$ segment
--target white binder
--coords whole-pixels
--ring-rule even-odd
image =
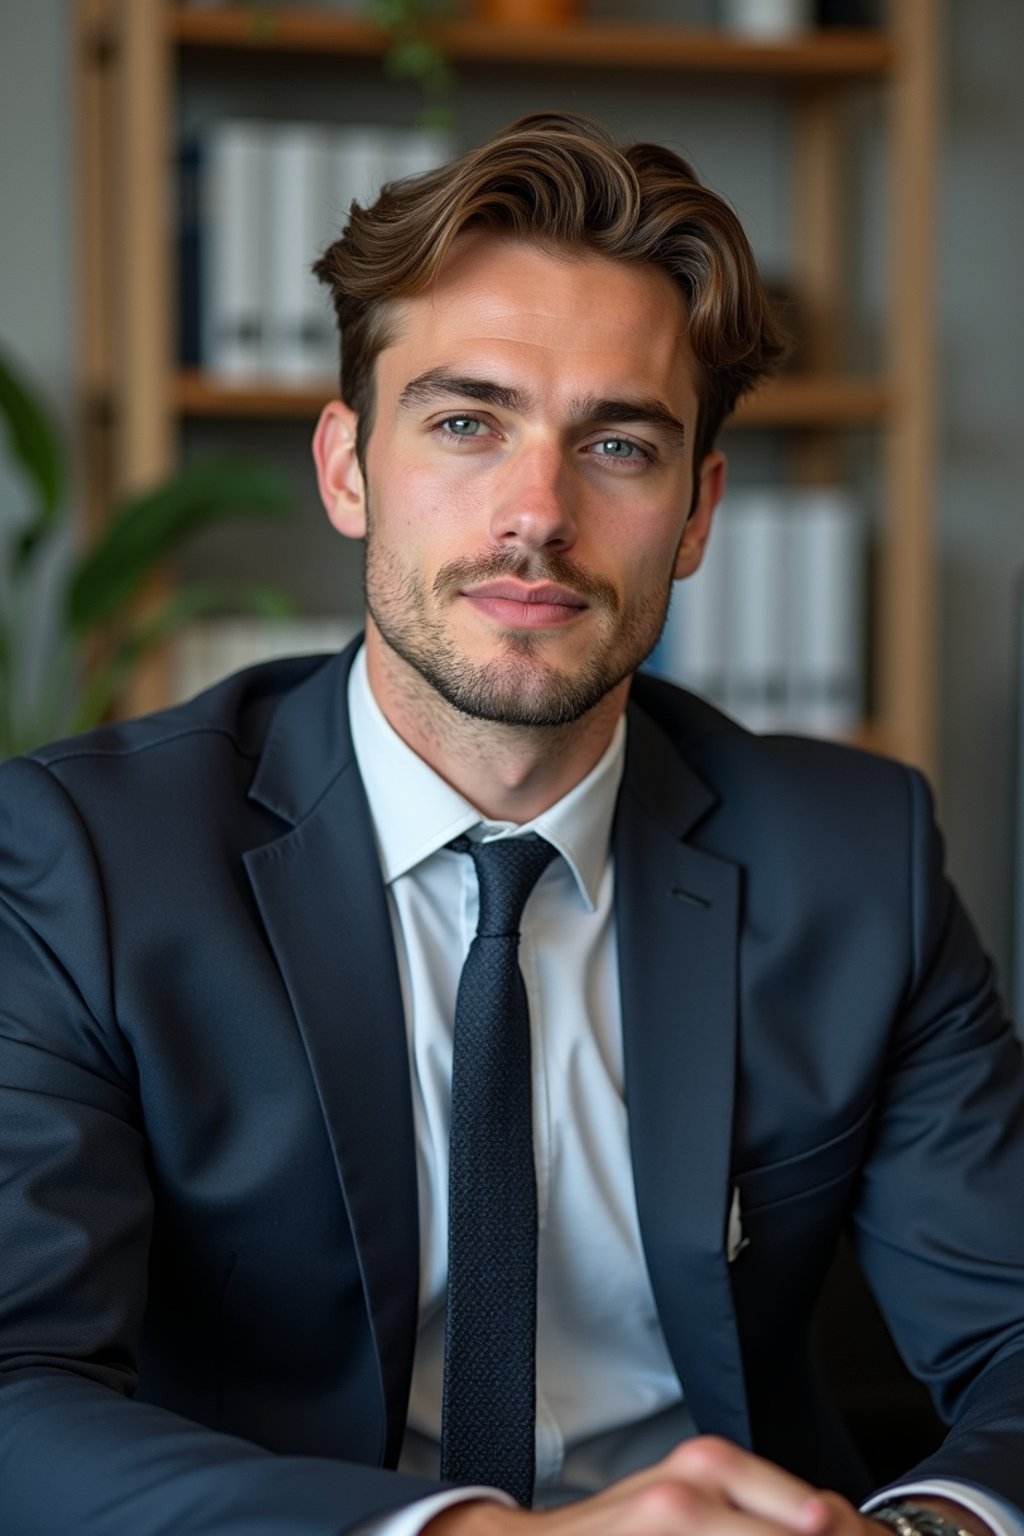
[[[266,191],[268,129],[262,123],[227,118],[209,125],[201,137],[201,316],[201,353],[208,371],[234,383],[259,377],[264,368],[264,324],[267,196]]]

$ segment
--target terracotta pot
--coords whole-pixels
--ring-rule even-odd
[[[481,18],[491,24],[504,27],[523,26],[563,26],[578,20],[583,8],[583,0],[476,0],[476,10]]]

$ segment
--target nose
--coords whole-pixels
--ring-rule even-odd
[[[505,467],[491,514],[491,534],[497,544],[533,550],[544,548],[569,549],[575,543],[577,535],[576,489],[561,451],[555,444],[535,444],[521,449]]]

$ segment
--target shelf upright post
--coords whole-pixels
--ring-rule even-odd
[[[137,493],[155,484],[172,469],[176,450],[171,388],[173,357],[171,338],[173,211],[169,190],[173,185],[171,154],[171,50],[165,32],[167,0],[114,0],[117,51],[109,173],[115,189],[115,259],[111,261],[114,376],[112,403],[114,426],[114,487],[117,494]],[[153,707],[167,699],[166,656],[158,654],[135,674],[127,703],[130,713]],[[143,607],[153,607],[167,591],[168,581],[159,577],[143,601]]]
[[[938,127],[939,0],[891,0],[890,13],[897,54],[891,89],[890,219],[891,273],[887,364],[893,403],[893,419],[886,442],[886,552],[880,571],[881,638],[880,697],[882,726],[888,749],[934,775],[936,724],[935,673],[935,566],[932,515],[934,491],[935,416],[934,279],[936,227],[935,169]]]
[[[77,447],[82,467],[82,535],[88,540],[100,528],[112,494],[112,423],[110,405],[113,375],[110,266],[113,259],[111,191],[107,162],[109,150],[113,19],[110,0],[78,0],[75,13],[76,95],[74,103],[78,248],[76,307],[78,338],[78,378]]]
[[[168,471],[174,458],[168,392],[172,360],[169,317],[171,228],[169,130],[169,52],[164,39],[164,0],[116,0],[118,50],[112,174],[117,190],[114,278],[116,296],[114,345],[117,359],[114,408],[118,423],[117,479],[119,491],[138,491]]]

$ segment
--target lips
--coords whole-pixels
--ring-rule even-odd
[[[587,606],[585,600],[570,590],[552,583],[543,583],[531,586],[509,580],[498,580],[477,585],[463,593],[469,598],[493,598],[517,603],[551,605],[580,609]]]
[[[589,607],[587,602],[575,592],[553,583],[523,584],[512,579],[489,581],[462,591],[462,595],[478,609],[505,627],[526,628],[543,628],[566,624]]]

